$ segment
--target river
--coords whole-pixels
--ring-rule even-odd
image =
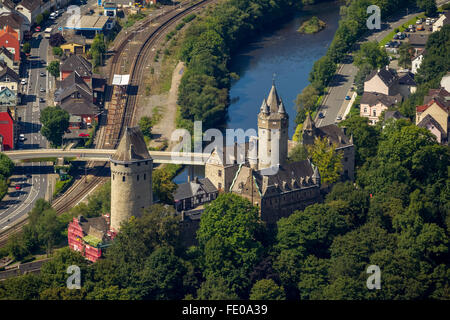
[[[226,126],[231,129],[241,128],[245,130],[252,128],[257,130],[257,117],[263,98],[267,97],[274,77],[278,92],[283,101],[290,118],[289,125],[289,134],[291,138],[295,130],[295,119],[296,115],[295,100],[298,94],[309,84],[308,77],[315,61],[324,56],[331,42],[338,27],[339,13],[339,2],[330,2],[307,7],[285,23],[272,28],[249,43],[233,56],[230,67],[231,71],[237,73],[240,78],[233,83],[230,90],[230,98],[232,102],[228,109],[229,120]],[[309,35],[301,34],[297,31],[303,21],[314,15],[326,22],[327,27],[318,33]],[[187,170],[185,169],[173,181],[177,183],[187,182]],[[203,176],[202,171],[199,167],[194,175]]]

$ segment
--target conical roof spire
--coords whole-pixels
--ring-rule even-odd
[[[281,101],[279,97],[276,88],[274,80],[268,97],[267,102],[270,108],[270,112],[278,112]]]
[[[285,114],[286,112],[284,105],[284,102],[283,104],[282,99],[279,107],[279,111],[278,112],[282,114]]]
[[[268,114],[270,111],[265,98],[264,98],[260,109],[261,113],[265,113]]]
[[[131,128],[127,127],[121,139],[118,147],[115,153],[111,158],[112,161],[129,162],[137,161],[142,160],[151,160],[151,157],[149,153],[142,133],[138,127],[133,127]]]

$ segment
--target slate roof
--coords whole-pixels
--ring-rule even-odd
[[[445,90],[445,88],[442,88],[438,89],[430,89],[427,96],[424,97],[424,104],[426,104],[434,98],[438,99],[440,103],[447,107],[450,107],[450,93]]]
[[[435,126],[445,138],[446,134],[444,130],[440,124],[429,114],[428,113],[417,125],[417,126],[428,129],[427,128],[427,124],[430,124]]]
[[[23,23],[24,23],[24,19],[18,13],[14,12],[4,12],[0,14],[0,27],[2,30],[5,26],[9,26],[14,29],[20,29]]]
[[[92,64],[83,57],[78,55],[72,55],[62,62],[62,63],[60,67],[61,72],[71,72],[75,71],[82,77],[88,76],[91,77],[92,75]]]
[[[17,5],[21,5],[31,11],[33,11],[38,8],[41,4],[41,1],[39,0],[23,0]]]
[[[416,86],[417,86],[417,84],[414,79],[414,75],[412,73],[408,72],[406,74],[400,75],[398,81],[399,85]]]
[[[79,224],[82,229],[84,234],[86,235],[90,235],[100,239],[101,240],[103,240],[104,235],[108,232],[109,228],[108,223],[105,217],[103,216],[91,218],[86,219],[86,218],[82,216],[78,216],[78,218]]]
[[[275,83],[273,83],[267,99],[264,98],[260,110],[260,116],[267,117],[270,119],[288,118],[288,114],[286,112],[283,101],[279,96],[276,88]]]
[[[428,40],[429,35],[419,34],[410,34],[409,41],[410,44],[414,47],[425,47],[426,44]]]
[[[3,68],[0,72],[0,78],[5,77],[3,76],[8,75],[10,78],[16,82],[18,82],[20,79],[18,74],[14,71],[8,67],[6,66],[7,67],[3,67]]]
[[[12,53],[7,49],[3,46],[0,49],[0,55],[3,55],[7,56],[10,60],[14,61],[14,54]]]
[[[94,115],[99,113],[100,112],[98,107],[91,102],[84,99],[75,98],[69,97],[65,102],[61,104],[61,108],[67,111],[69,114],[74,115]]]
[[[380,102],[381,103],[389,108],[397,103],[401,102],[401,95],[391,96],[386,95],[384,94],[372,92],[364,92],[362,97],[361,98],[360,103],[362,104],[366,104],[370,106],[373,106]]]
[[[216,188],[208,178],[204,178],[200,179],[197,178],[192,181],[178,185],[178,187],[174,195],[174,200],[177,201],[190,198],[198,194],[200,190],[201,190],[208,194],[218,192],[217,188]]]
[[[395,110],[393,111],[387,110],[384,115],[384,119],[387,120],[392,118],[395,119],[406,119],[406,117],[402,115],[399,111]]]
[[[142,133],[138,127],[127,127],[121,139],[118,147],[115,154],[110,158],[114,161],[123,162],[130,162],[144,160],[151,160],[151,157],[149,153]]]
[[[367,76],[365,81],[369,81],[370,80],[377,75],[379,76],[381,80],[385,83],[385,85],[389,87],[395,84],[397,79],[397,76],[394,70],[390,69],[383,68],[379,70],[374,70]]]

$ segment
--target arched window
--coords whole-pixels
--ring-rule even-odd
[[[123,182],[125,182],[125,176],[123,176],[122,179]]]

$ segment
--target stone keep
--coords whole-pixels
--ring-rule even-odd
[[[284,105],[278,94],[274,83],[273,82],[268,98],[263,100],[258,117],[258,168],[259,170],[278,165],[284,165],[286,162],[288,154],[288,131],[289,117],[285,110]],[[278,163],[272,163],[274,161],[278,160]]]
[[[152,173],[153,161],[147,149],[142,133],[137,126],[133,128],[126,128],[125,132],[121,139],[115,154],[110,158],[111,176],[111,230],[119,231],[121,223],[128,221],[133,216],[140,216],[142,209],[152,205]]]

